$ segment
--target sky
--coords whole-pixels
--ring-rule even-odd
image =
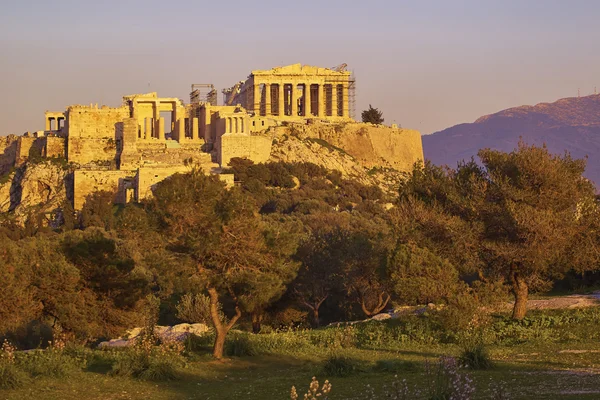
[[[44,129],[44,110],[63,111],[68,105],[94,103],[119,106],[123,95],[156,91],[160,97],[178,97],[189,103],[190,84],[195,83],[213,83],[220,90],[246,78],[252,70],[298,63],[326,67],[346,63],[357,79],[356,106],[357,115],[370,104],[382,111],[386,123],[395,123],[427,134],[514,106],[554,101],[561,98],[592,94],[596,85],[600,91],[600,53],[598,49],[600,0],[495,0],[369,0],[239,1],[165,0],[0,0],[0,135]]]

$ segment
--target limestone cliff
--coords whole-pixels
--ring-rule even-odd
[[[0,184],[0,211],[5,212],[9,211],[13,212],[16,219],[22,221],[32,209],[44,213],[51,212],[60,206],[62,202],[66,200],[68,195],[68,190],[71,186],[70,181],[70,171],[55,163],[49,162],[41,163],[27,163],[3,178]]]
[[[329,169],[338,170],[346,177],[350,177],[366,184],[375,184],[394,191],[404,173],[411,171],[415,162],[423,159],[423,154],[420,133],[417,131],[358,123],[326,124],[315,123],[307,125],[299,124],[277,127],[265,133],[273,136],[273,144],[270,161],[303,162],[311,162]]]

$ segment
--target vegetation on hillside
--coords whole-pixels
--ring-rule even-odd
[[[139,204],[112,205],[112,193],[99,192],[89,196],[82,211],[76,214],[65,203],[58,228],[48,228],[33,214],[22,227],[6,218],[0,227],[0,335],[21,349],[56,346],[56,335],[64,335],[72,343],[86,344],[121,335],[129,327],[202,321],[213,327],[211,335],[191,340],[186,351],[160,342],[149,327],[136,348],[102,361],[113,374],[146,379],[176,379],[185,360],[181,355],[210,347],[213,358],[301,351],[310,354],[329,348],[372,350],[410,345],[461,346],[463,363],[474,369],[492,368],[486,346],[514,345],[542,337],[544,341],[589,339],[598,335],[587,327],[599,321],[597,310],[528,317],[526,306],[529,293],[549,290],[558,282],[594,284],[598,265],[598,206],[593,185],[581,177],[585,164],[568,156],[552,156],[546,149],[522,144],[513,153],[481,150],[482,166],[470,161],[452,169],[417,164],[394,197],[310,163],[270,163],[256,165],[247,160],[233,159],[230,168],[239,184],[229,190],[216,176],[208,176],[199,171],[176,175],[156,185],[153,197]],[[342,322],[367,318],[406,306],[415,306],[396,320],[345,326]],[[332,357],[326,367],[345,375],[366,370],[363,364]],[[489,313],[511,293],[515,300],[512,318]],[[22,382],[27,371],[8,364],[1,367],[9,382]],[[570,335],[564,327],[577,323],[581,332]],[[332,322],[340,322],[340,326],[314,329]],[[86,363],[94,363],[95,355],[85,354]],[[404,368],[383,363],[376,368]]]

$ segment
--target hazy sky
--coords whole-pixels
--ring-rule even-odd
[[[275,66],[297,63],[329,67],[346,62],[357,78],[357,115],[370,103],[383,111],[386,121],[429,133],[513,106],[549,101],[581,94],[592,94],[596,85],[600,90],[600,0],[540,0],[534,1],[384,0],[256,1],[198,0],[159,1],[151,0],[0,0],[0,134],[19,133],[44,129],[44,110],[62,111],[70,104],[97,103],[118,106],[123,95],[153,91],[164,97],[178,97],[189,102],[190,83],[213,83],[220,90],[246,77],[252,69],[267,69]]]

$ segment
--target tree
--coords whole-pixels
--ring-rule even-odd
[[[472,161],[459,164],[456,170],[425,165],[417,166],[401,190],[396,213],[397,222],[395,228],[399,237],[414,237],[416,243],[455,265],[462,274],[476,272],[482,282],[494,283],[503,278],[515,297],[513,318],[522,319],[525,315],[529,290],[547,290],[555,279],[559,279],[571,269],[580,271],[596,268],[600,256],[595,249],[598,238],[598,208],[595,200],[593,184],[581,176],[585,167],[585,160],[574,160],[567,154],[560,156],[551,155],[545,147],[541,148],[520,143],[515,151],[507,153],[486,149],[479,151],[482,167]]]
[[[253,312],[277,298],[284,292],[287,284],[294,277],[297,265],[288,258],[286,252],[277,247],[278,237],[271,237],[273,230],[263,221],[251,199],[237,188],[227,189],[217,176],[206,176],[199,169],[187,174],[177,174],[156,186],[154,199],[147,204],[147,209],[158,219],[158,228],[171,251],[189,256],[196,265],[198,274],[210,299],[210,317],[216,333],[212,356],[219,359],[223,357],[224,344],[228,332],[245,312]],[[230,305],[234,314],[227,319],[220,310],[222,305]],[[286,232],[280,231],[275,234],[285,236]]]
[[[485,225],[483,255],[486,260],[486,273],[500,275],[506,278],[515,298],[512,318],[521,319],[525,316],[529,291],[548,289],[554,279],[562,278],[568,270],[596,268],[599,258],[597,252],[587,253],[586,257],[569,257],[575,242],[586,242],[589,237],[597,238],[597,230],[591,228],[597,223],[598,213],[593,184],[582,176],[585,169],[585,160],[574,160],[567,154],[561,156],[551,155],[545,147],[528,146],[521,142],[515,151],[507,153],[486,149],[480,151],[479,156],[486,169],[490,183],[485,204],[481,211],[481,217]]]
[[[392,254],[389,261],[390,280],[394,286],[394,292],[399,299],[410,304],[421,304],[436,303],[442,301],[446,303],[451,296],[458,291],[459,281],[458,271],[448,261],[437,256],[427,249],[418,247],[413,243],[399,245]]]
[[[363,111],[361,115],[362,117],[362,122],[367,123],[377,124],[381,124],[385,121],[384,120],[381,110],[380,112],[377,108],[373,108],[370,103],[369,105],[369,109]]]

